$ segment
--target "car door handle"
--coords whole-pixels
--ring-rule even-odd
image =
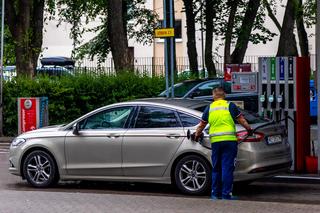
[[[180,137],[182,135],[178,134],[168,134],[165,136],[171,139],[176,139]]]
[[[110,134],[106,136],[109,138],[114,139],[120,137],[120,134]]]

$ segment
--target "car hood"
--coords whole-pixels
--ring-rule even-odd
[[[48,132],[55,131],[59,130],[63,125],[64,127],[64,124],[59,124],[61,125],[55,125],[43,127],[32,131],[30,132]]]
[[[26,132],[18,136],[20,138],[27,138],[44,137],[49,137],[61,135],[65,135],[66,134],[65,131],[60,131],[62,130],[61,127],[65,125],[52,125],[54,126],[49,126],[34,130]]]

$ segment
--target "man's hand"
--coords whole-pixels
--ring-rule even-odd
[[[203,132],[202,132],[205,127],[207,124],[207,122],[206,122],[202,120],[201,120],[197,128],[195,133],[193,133],[194,135],[194,141],[198,142],[200,138],[201,141],[203,137]]]
[[[195,133],[196,132],[192,133],[190,137],[191,139],[191,141],[195,141]]]
[[[238,123],[242,125],[247,131],[249,136],[251,136],[253,133],[252,129],[246,120],[243,115],[240,115],[237,119]]]
[[[202,140],[204,135],[202,132],[199,134],[196,133],[198,132],[194,132],[191,136],[191,140],[196,141],[194,142],[199,142],[199,140]]]
[[[247,132],[248,136],[252,136],[254,132],[253,133],[253,128],[252,130],[251,128],[247,130]]]

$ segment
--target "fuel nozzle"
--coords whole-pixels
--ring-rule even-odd
[[[273,103],[274,101],[274,91],[268,98],[268,102]]]
[[[265,102],[265,92],[264,94],[259,96],[261,97],[259,98],[261,103]]]
[[[282,103],[283,101],[283,94],[282,92],[279,96],[278,94],[277,101],[278,103]]]
[[[187,132],[187,138],[192,141],[199,142],[197,141],[202,141],[204,137],[204,135],[202,132],[199,138],[197,139],[199,140],[196,140],[195,135],[196,132],[193,132],[192,135],[189,129]]]

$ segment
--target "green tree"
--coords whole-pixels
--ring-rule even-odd
[[[43,36],[43,29],[44,17],[45,5],[51,6],[53,0],[5,0],[6,8],[6,22],[9,28],[10,33],[12,36],[14,47],[16,63],[17,75],[22,75],[30,77],[33,77],[39,55],[41,51]]]
[[[4,40],[4,62],[3,62],[5,66],[8,65],[14,65],[16,64],[15,49],[14,41],[11,34],[9,29],[7,25],[5,25]]]
[[[197,13],[199,12],[198,7],[201,11],[203,6],[204,5],[199,5],[197,1],[189,0],[183,0],[184,6],[184,11],[186,14],[187,37],[187,51],[190,67],[190,71],[191,69],[192,76],[199,77],[198,68],[198,56],[196,46],[196,30],[195,26]]]
[[[74,41],[75,50],[74,51],[76,58],[83,58],[88,56],[92,58],[97,56],[100,63],[104,61],[109,53],[112,53],[117,72],[121,72],[123,70],[132,68],[132,57],[128,45],[128,39],[132,38],[141,43],[146,44],[152,42],[154,29],[157,25],[157,15],[151,10],[145,8],[145,0],[87,0],[76,0],[72,1],[66,0],[58,0],[58,4],[60,4],[62,9],[59,13],[61,17],[60,21],[66,21],[72,25],[71,32],[71,37]],[[96,32],[96,36],[88,42],[82,45],[81,44],[81,37],[84,32]],[[87,25],[90,21],[100,19],[101,24],[97,26],[90,28]]]
[[[225,63],[242,63],[249,41],[255,44],[262,43],[266,43],[272,40],[276,33],[272,32],[264,26],[265,19],[267,15],[268,9],[275,5],[274,0],[271,0],[271,6],[263,4],[261,0],[228,0],[224,1],[210,0],[183,0],[185,8],[184,9],[187,19],[187,31],[188,43],[187,43],[190,66],[192,69],[197,70],[197,55],[195,35],[195,24],[200,21],[204,21],[205,25],[203,29],[206,33],[205,48],[205,61],[209,76],[211,77],[216,76],[216,70],[213,59],[213,38],[219,38],[215,41],[220,40],[225,41],[219,45],[224,45],[224,57]],[[204,15],[200,17],[199,12],[204,7]],[[231,51],[231,44],[236,44],[232,53]]]
[[[219,4],[219,8],[217,10],[218,13],[214,22],[217,25],[215,33],[224,40],[224,51],[225,63],[242,63],[249,43],[250,42],[254,44],[262,43],[266,43],[272,40],[276,33],[272,32],[264,26],[266,15],[266,10],[265,6],[261,2],[261,0],[229,0],[227,1],[223,1]],[[236,46],[231,54],[231,45],[232,43]],[[227,16],[227,22],[225,19]]]
[[[205,17],[205,28],[206,32],[205,49],[205,62],[208,72],[208,76],[211,77],[216,77],[217,73],[215,65],[213,59],[213,50],[212,52],[213,46],[213,39],[215,30],[215,26],[214,19],[216,19],[217,12],[216,7],[220,1],[216,0],[206,0],[205,3],[205,13],[204,11]]]

